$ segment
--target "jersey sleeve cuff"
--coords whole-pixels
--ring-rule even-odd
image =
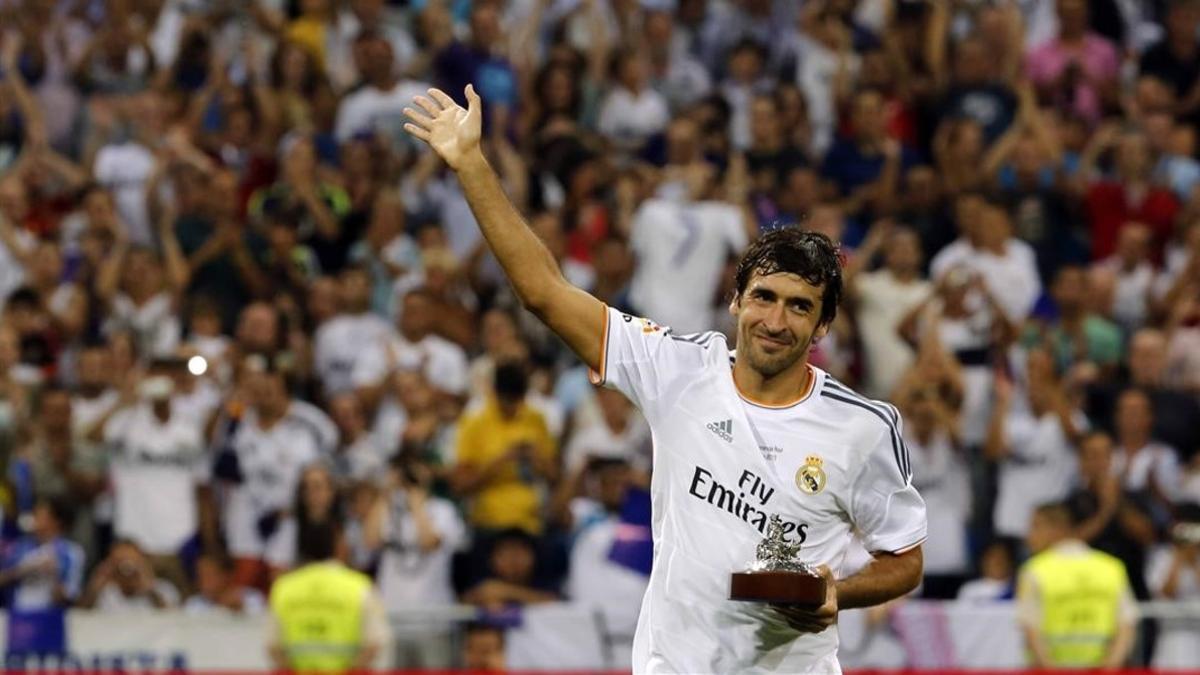
[[[926,541],[927,537],[925,532],[913,533],[902,536],[890,537],[872,542],[868,549],[872,552],[884,552],[897,555],[906,553],[920,546]]]
[[[602,337],[599,371],[589,368],[588,373],[589,381],[594,385],[601,386],[607,383],[607,362],[610,337],[609,338],[611,320],[610,315],[611,311],[608,305],[604,305],[604,327]]]

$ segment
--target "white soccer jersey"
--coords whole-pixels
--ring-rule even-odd
[[[654,564],[638,623],[632,660],[635,673],[775,673],[837,670],[837,628],[813,635],[799,635],[766,605],[729,601],[730,575],[752,562],[771,515],[781,515],[788,538],[802,545],[801,558],[810,564],[828,564],[838,576],[854,531],[871,551],[903,552],[920,544],[926,536],[925,506],[914,488],[897,412],[889,405],[863,399],[815,367],[808,392],[792,405],[771,408],[741,397],[732,377],[731,356],[724,337],[717,332],[683,337],[651,322],[608,309],[601,381],[627,395],[642,411],[651,427],[654,445],[652,488]]]
[[[321,325],[316,332],[314,342],[314,366],[327,394],[335,394],[351,390],[354,386],[353,375],[358,364],[366,354],[392,339],[395,332],[385,319],[369,312],[358,314],[346,314],[340,315]]]
[[[331,456],[338,440],[336,427],[319,409],[305,402],[292,401],[285,416],[269,429],[262,429],[253,410],[247,412],[231,440],[244,481],[232,490],[225,503],[228,545],[231,553],[238,557],[261,557],[274,535],[257,531],[259,519],[273,512],[284,511],[291,507],[302,471],[309,464]]]

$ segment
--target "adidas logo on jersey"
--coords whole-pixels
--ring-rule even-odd
[[[732,420],[728,419],[727,420],[716,422],[712,422],[707,425],[707,428],[719,437],[728,442],[732,443]]]

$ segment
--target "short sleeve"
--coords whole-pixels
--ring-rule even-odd
[[[104,427],[103,434],[104,442],[111,445],[123,443],[125,440],[132,422],[133,418],[132,410],[128,408],[117,412],[110,417]]]
[[[632,316],[609,307],[606,315],[600,371],[591,373],[592,382],[617,390],[624,394],[645,413],[668,394],[669,389],[683,374],[703,368],[705,352],[717,341],[724,347],[723,336],[713,332],[694,335],[676,335],[668,328],[659,325],[648,319]]]
[[[868,551],[902,553],[915,547],[925,540],[927,531],[925,503],[912,484],[908,450],[903,441],[901,422],[893,407],[888,406],[890,422],[885,424],[881,434],[871,449],[853,486],[850,501],[851,520]]]
[[[468,416],[459,425],[456,436],[455,453],[455,460],[458,465],[471,465],[479,462],[477,437],[480,424],[478,416]]]

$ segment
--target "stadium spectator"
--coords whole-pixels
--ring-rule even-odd
[[[491,539],[488,555],[488,572],[484,579],[463,594],[462,600],[491,611],[499,611],[509,606],[552,602],[558,599],[558,595],[535,585],[538,559],[533,538],[522,529],[503,530]]]
[[[1146,582],[1153,597],[1168,601],[1194,601],[1200,598],[1200,512],[1200,503],[1180,504],[1177,513],[1177,522],[1172,531],[1170,541],[1159,546],[1150,554],[1146,572]],[[1199,656],[1193,635],[1192,622],[1186,619],[1163,620],[1152,663],[1155,668],[1185,668]]]
[[[1093,547],[1117,557],[1126,567],[1135,596],[1142,599],[1148,598],[1144,577],[1146,551],[1156,538],[1155,526],[1151,519],[1152,505],[1147,490],[1136,490],[1122,484],[1120,468],[1114,465],[1114,446],[1112,438],[1101,432],[1086,435],[1079,444],[1079,458],[1081,485],[1065,500],[1076,523],[1076,536]]]
[[[255,589],[233,585],[233,568],[232,561],[214,554],[200,556],[196,561],[195,574],[195,592],[183,603],[183,609],[190,614],[202,615],[222,611],[230,612],[235,614],[256,615],[262,613],[266,607],[266,601],[262,594]]]
[[[137,384],[137,401],[113,409],[103,427],[103,439],[110,449],[109,478],[115,498],[114,528],[116,536],[137,545],[159,575],[169,580],[182,590],[188,585],[180,562],[186,547],[194,547],[202,529],[210,542],[215,542],[215,531],[206,490],[209,479],[209,459],[203,445],[201,424],[193,417],[174,413],[170,404],[175,384],[164,363],[155,363]]]
[[[1157,506],[1156,511],[1160,513],[1168,511],[1178,495],[1180,478],[1179,459],[1174,449],[1161,443],[1152,436],[1154,413],[1151,400],[1145,392],[1137,389],[1127,389],[1118,396],[1115,411],[1115,430],[1116,450],[1114,465],[1117,473],[1123,477],[1124,488],[1146,492]]]
[[[1008,600],[1013,597],[1013,584],[1014,570],[1013,555],[1009,546],[1002,542],[993,542],[984,548],[980,558],[980,577],[964,583],[959,589],[956,600],[967,602],[991,602]]]
[[[562,482],[556,506],[562,513],[561,525],[572,533],[568,576],[563,591],[571,600],[600,610],[606,623],[615,635],[633,635],[638,616],[634,610],[648,583],[648,578],[635,556],[617,555],[617,546],[632,539],[628,532],[629,525],[622,520],[622,510],[631,499],[647,499],[646,492],[631,496],[635,473],[626,459],[594,456]]]
[[[93,608],[106,612],[141,609],[170,609],[179,606],[180,594],[174,584],[156,575],[148,559],[134,543],[127,541],[118,541],[113,546],[108,556],[93,572],[86,588],[80,597],[79,606],[86,608]]]
[[[405,107],[432,82],[457,98],[471,81],[486,100],[485,156],[568,278],[609,305],[682,333],[728,332],[729,260],[760,232],[797,223],[841,241],[849,293],[839,320],[814,349],[811,361],[851,387],[899,406],[917,483],[942,519],[926,543],[926,595],[944,595],[969,572],[985,567],[981,595],[1004,596],[1002,556],[979,543],[1025,532],[1025,512],[1043,499],[1067,497],[1095,534],[1088,540],[1138,567],[1132,548],[1182,549],[1172,538],[1180,504],[1200,497],[1200,197],[1194,128],[1200,113],[1197,1],[1047,0],[1002,3],[851,0],[687,0],[520,2],[54,2],[0,1],[0,472],[0,545],[21,549],[45,502],[62,502],[76,515],[60,539],[81,545],[88,561],[109,559],[115,536],[131,536],[211,605],[265,589],[267,551],[285,548],[302,473],[325,509],[338,501],[348,560],[390,593],[424,577],[409,571],[414,558],[437,562],[439,603],[479,578],[491,536],[513,526],[530,530],[537,556],[531,588],[589,583],[570,561],[559,502],[591,455],[626,459],[639,477],[654,465],[640,415],[615,392],[589,386],[586,369],[516,299],[487,250],[455,174],[401,130]],[[418,472],[426,511],[445,539],[423,557],[385,543],[417,536],[413,486],[380,485],[394,462]],[[596,507],[574,550],[599,566],[607,528],[626,527],[624,509]],[[1115,438],[1110,464],[1119,475],[1118,507],[1094,436],[1077,445],[1062,424],[1084,429],[1074,407]],[[195,472],[140,456],[182,434],[195,449]],[[496,371],[519,362],[529,384],[502,407],[495,402]],[[199,548],[157,547],[135,532],[151,526],[169,528],[172,542],[203,529]],[[1178,623],[1163,623],[1164,662],[1187,663]],[[168,407],[138,399],[139,382],[171,382]],[[1173,552],[1148,559],[1150,590],[1162,593]],[[449,651],[414,638],[396,665],[417,665],[427,643],[444,666]],[[505,636],[482,630],[478,642],[502,665]],[[449,572],[452,543],[475,550],[462,575]],[[133,424],[104,443],[110,418]],[[169,507],[144,506],[171,492]]]
[[[284,373],[264,362],[264,356],[251,356],[241,383],[248,397],[247,410],[235,410],[236,418],[226,413],[225,427],[230,430],[224,455],[216,464],[216,475],[227,483],[229,492],[224,503],[225,545],[237,564],[235,579],[239,585],[258,587],[263,582],[268,552],[283,544],[280,527],[284,514],[292,504],[305,467],[316,460],[329,457],[338,440],[336,427],[319,408],[291,397]]]
[[[459,425],[455,455],[456,464],[450,481],[456,494],[470,500],[471,506],[468,519],[471,525],[482,530],[500,531],[509,528],[519,528],[531,534],[540,534],[543,525],[542,502],[538,486],[555,481],[558,470],[558,448],[550,435],[543,415],[525,402],[529,384],[525,366],[520,363],[505,363],[497,366],[494,377],[493,393],[483,408],[465,418]]]
[[[1065,498],[1078,467],[1074,446],[1087,422],[1081,413],[1073,408],[1070,395],[1057,375],[1050,354],[1043,350],[1033,350],[1027,355],[1025,377],[1027,408],[1023,410],[1014,404],[1014,384],[1003,377],[996,378],[993,408],[984,449],[985,457],[999,463],[998,492],[995,505],[994,526],[997,535],[1019,540],[1027,534],[1031,517],[1038,505]]]
[[[429,493],[433,476],[429,468],[401,453],[392,462],[387,471],[387,484],[373,504],[365,525],[364,537],[368,545],[382,549],[377,577],[384,606],[389,612],[398,613],[418,607],[452,604],[456,599],[451,582],[452,556],[467,542],[467,531],[452,502]],[[404,625],[394,632],[396,647],[394,667],[435,669],[450,667],[453,657],[452,642],[453,626],[443,622],[431,621],[418,625]]]
[[[18,540],[6,553],[3,567],[0,571],[0,587],[11,590],[12,596],[7,615],[6,663],[14,664],[13,659],[60,657],[67,653],[66,608],[79,598],[82,589],[85,560],[83,549],[65,536],[71,529],[71,503],[60,497],[42,499],[33,507],[31,532]]]
[[[466,627],[462,648],[462,667],[466,670],[474,672],[500,672],[506,670],[505,637],[504,630],[499,627],[482,623],[472,623]]]

